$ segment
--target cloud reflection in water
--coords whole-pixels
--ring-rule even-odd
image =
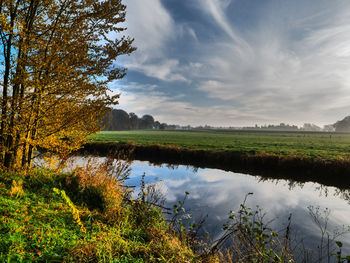
[[[195,171],[184,166],[180,166],[170,169],[165,166],[153,166],[145,162],[135,161],[132,166],[132,174],[127,184],[136,185],[140,184],[142,174],[146,173],[145,182],[150,183],[161,182],[160,188],[167,199],[166,205],[170,207],[178,201],[183,199],[186,191],[190,193],[185,205],[186,211],[190,213],[195,220],[208,215],[205,225],[205,230],[209,232],[212,239],[220,235],[222,226],[227,220],[229,211],[238,209],[246,194],[250,192],[255,193],[248,198],[247,206],[252,208],[261,207],[266,214],[266,220],[273,220],[270,226],[277,230],[286,228],[288,215],[292,212],[292,231],[304,239],[305,245],[311,248],[316,247],[320,232],[317,226],[313,223],[308,211],[307,206],[326,208],[331,210],[329,225],[330,233],[335,226],[350,225],[350,209],[349,200],[342,199],[339,195],[339,188],[321,186],[315,183],[293,184],[285,180],[264,181],[257,177],[214,169],[199,169]],[[346,248],[350,247],[349,235],[342,240]]]

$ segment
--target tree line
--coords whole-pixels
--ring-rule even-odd
[[[208,125],[202,126],[193,127],[189,125],[183,126],[177,125],[173,125],[156,121],[152,115],[146,114],[141,117],[137,116],[134,112],[128,113],[121,109],[112,109],[108,110],[105,116],[102,120],[102,124],[105,131],[129,130],[140,129],[157,129],[161,130],[168,129],[180,129],[184,130],[199,129],[225,129],[224,127],[213,127]],[[260,126],[256,125],[252,127],[244,127],[241,129],[252,130],[266,130],[289,131],[310,131],[341,132],[350,132],[350,116],[346,116],[343,120],[338,121],[334,124],[326,125],[322,128],[314,124],[306,123],[301,127],[295,125],[291,125],[282,123],[278,125],[268,125]],[[236,127],[228,127],[227,129],[239,129]]]
[[[343,119],[338,121],[334,124],[335,130],[337,132],[348,132],[346,133],[350,132],[350,116],[348,116]]]
[[[177,127],[174,125],[169,125],[165,123],[160,123],[159,121],[155,121],[154,117],[148,114],[146,114],[139,118],[134,112],[128,113],[121,109],[113,109],[108,111],[102,122],[105,131],[125,130],[142,129],[174,129]]]

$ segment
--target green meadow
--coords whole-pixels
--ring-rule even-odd
[[[218,152],[227,151],[252,154],[274,154],[284,156],[295,156],[316,159],[326,159],[330,160],[339,159],[348,159],[350,156],[350,134],[342,134],[319,132],[289,132],[257,131],[231,130],[209,130],[187,131],[170,131],[148,130],[133,130],[131,131],[103,131],[92,137],[92,141],[103,142],[132,143],[138,145],[144,145],[157,144],[167,146],[174,146],[183,149],[205,150]]]

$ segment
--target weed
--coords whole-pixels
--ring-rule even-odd
[[[225,224],[223,228],[225,232],[213,245],[208,254],[215,254],[223,247],[229,247],[225,253],[221,252],[220,251],[221,259],[228,262],[294,262],[293,256],[288,246],[284,245],[280,239],[279,234],[269,227],[264,221],[265,214],[263,214],[261,209],[253,210],[245,205],[247,197],[253,193],[249,193],[244,200],[237,212],[231,211],[229,217],[229,221]]]
[[[118,220],[118,218],[123,214],[122,203],[126,190],[126,189],[121,186],[122,183],[128,175],[129,171],[127,166],[124,166],[118,162],[118,167],[111,172],[113,164],[108,158],[104,163],[98,163],[89,161],[86,166],[77,168],[74,173],[77,179],[79,187],[85,192],[85,196],[90,201],[100,200],[102,206],[103,214],[107,220],[112,221]]]
[[[25,192],[24,194],[23,185],[23,180],[18,180],[20,181],[13,180],[11,188],[10,193],[11,196],[20,197],[24,196]]]
[[[79,211],[70,199],[66,194],[64,190],[60,190],[56,188],[53,188],[53,191],[57,194],[61,196],[62,198],[67,204],[71,209],[71,210],[73,217],[74,221],[79,225],[82,233],[86,234],[86,230],[82,222],[81,221],[79,214]]]

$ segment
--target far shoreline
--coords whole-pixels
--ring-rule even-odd
[[[350,160],[344,159],[319,159],[304,157],[293,155],[289,156],[264,153],[254,153],[227,151],[218,151],[191,149],[182,148],[175,145],[146,144],[142,145],[136,145],[132,143],[104,142],[91,142],[86,144],[78,153],[99,156],[115,156],[119,153],[126,153],[128,159],[133,160],[148,161],[154,164],[159,164],[186,165],[201,168],[211,168],[259,176],[268,179],[282,179],[291,180],[302,183],[309,182],[313,182],[342,189],[346,189],[350,188]]]

